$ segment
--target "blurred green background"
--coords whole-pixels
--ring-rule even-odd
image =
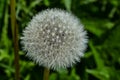
[[[120,80],[120,0],[16,0],[16,14],[17,22],[19,29],[19,35],[17,36],[21,36],[22,31],[26,26],[30,20],[31,20],[32,16],[41,11],[48,8],[60,8],[71,12],[79,18],[84,25],[88,33],[89,39],[88,47],[85,53],[85,55],[81,60],[81,61],[71,68],[66,69],[68,70],[58,71],[53,71],[51,70],[50,76],[50,80]],[[15,74],[14,65],[14,60],[13,47],[11,30],[10,21],[10,0],[0,0],[0,80],[14,80],[14,72]],[[34,63],[25,56],[26,52],[25,54],[21,49],[21,45],[18,47],[20,48],[19,52],[20,58],[20,74],[21,80],[42,80],[43,70],[43,68]]]

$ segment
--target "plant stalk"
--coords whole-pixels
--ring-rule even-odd
[[[20,80],[19,67],[19,57],[18,50],[19,52],[18,39],[18,27],[16,22],[16,18],[15,5],[16,4],[15,0],[10,0],[10,4],[11,14],[11,24],[12,34],[14,49],[14,56],[15,70],[15,80]]]
[[[49,76],[50,70],[48,68],[44,68],[44,73],[43,80],[49,80]]]

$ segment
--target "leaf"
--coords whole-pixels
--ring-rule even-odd
[[[112,67],[109,66],[109,67],[104,66],[103,68],[99,69],[86,69],[86,72],[92,75],[101,80],[119,80],[120,78],[120,73],[119,75],[120,71],[120,70],[116,70]]]
[[[105,34],[110,34],[106,37],[105,43],[104,41],[104,46],[109,47],[119,47],[120,49],[120,41],[119,43],[120,39],[120,25],[117,26],[109,31],[109,33],[108,32]]]
[[[52,73],[50,76],[50,80],[57,80],[57,74],[56,73]]]
[[[24,76],[24,80],[30,80],[30,75],[28,74],[25,78]]]
[[[105,54],[107,58],[109,58],[110,55],[111,57],[111,61],[115,62],[113,61],[118,62],[120,62],[120,25],[116,26],[116,27],[112,29],[108,32],[105,34],[107,35],[105,40],[103,44],[102,50],[104,50],[104,54],[105,52],[108,54]],[[110,64],[112,63],[110,62],[109,62]],[[109,35],[108,36],[108,34],[109,34]]]
[[[80,0],[80,3],[83,4],[87,4],[92,3],[98,1],[96,0]]]
[[[50,4],[49,0],[43,0],[45,5],[48,6],[50,6]]]
[[[5,1],[6,0],[0,0],[0,20],[2,16],[3,18],[2,14],[3,16],[3,12],[5,4],[4,5]]]
[[[14,69],[12,67],[2,63],[0,63],[0,66],[6,69],[7,70],[9,70],[9,72],[14,72]]]
[[[0,0],[0,42],[1,40],[1,36],[2,32],[1,34],[2,30],[2,29],[4,25],[3,22],[4,24],[5,17],[6,7],[7,1],[5,0]]]
[[[31,5],[30,3],[29,9],[31,9],[35,7],[36,5],[40,4],[41,0],[36,0],[32,2],[31,1]]]
[[[97,67],[97,69],[100,69],[104,67],[104,63],[100,56],[100,53],[97,51],[92,42],[90,42],[89,45],[93,54]]]
[[[108,18],[113,18],[116,11],[117,11],[117,7],[113,7],[111,10],[111,11],[108,16],[110,17]]]
[[[72,68],[71,74],[70,77],[71,75],[70,80],[82,80],[80,78],[76,73],[75,68]]]
[[[119,0],[110,0],[110,3],[115,6],[118,6],[120,2]]]
[[[90,74],[91,74],[97,78],[101,80],[109,80],[110,76],[108,70],[106,68],[102,68],[100,69],[93,69],[95,70],[86,69],[86,72]]]
[[[64,2],[64,4],[67,10],[70,11],[71,10],[71,6],[72,0],[63,0]]]
[[[99,37],[104,33],[105,33],[106,30],[113,28],[115,24],[112,22],[108,20],[104,19],[100,20],[102,19],[91,19],[87,18],[89,19],[82,19],[83,24],[84,24],[86,29],[95,35]]]

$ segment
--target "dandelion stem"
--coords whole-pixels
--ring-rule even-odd
[[[49,80],[49,74],[50,70],[48,68],[44,68],[44,73],[43,80]]]
[[[14,46],[14,52],[15,60],[14,58],[15,64],[15,80],[20,80],[19,71],[19,57],[18,50],[19,52],[18,41],[18,35],[17,37],[18,32],[18,28],[16,22],[16,18],[15,5],[15,0],[10,0],[10,4],[11,14],[11,24],[12,34]]]

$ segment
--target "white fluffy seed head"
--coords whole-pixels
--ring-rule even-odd
[[[88,42],[86,34],[86,31],[84,31],[83,26],[77,18],[73,15],[63,10],[57,9],[48,9],[39,13],[35,16],[33,18],[23,32],[23,36],[21,38],[21,42],[23,46],[24,51],[26,51],[28,57],[37,63],[41,66],[56,70],[63,68],[71,67],[75,63],[80,61],[80,57],[82,57],[86,48],[86,43]]]

